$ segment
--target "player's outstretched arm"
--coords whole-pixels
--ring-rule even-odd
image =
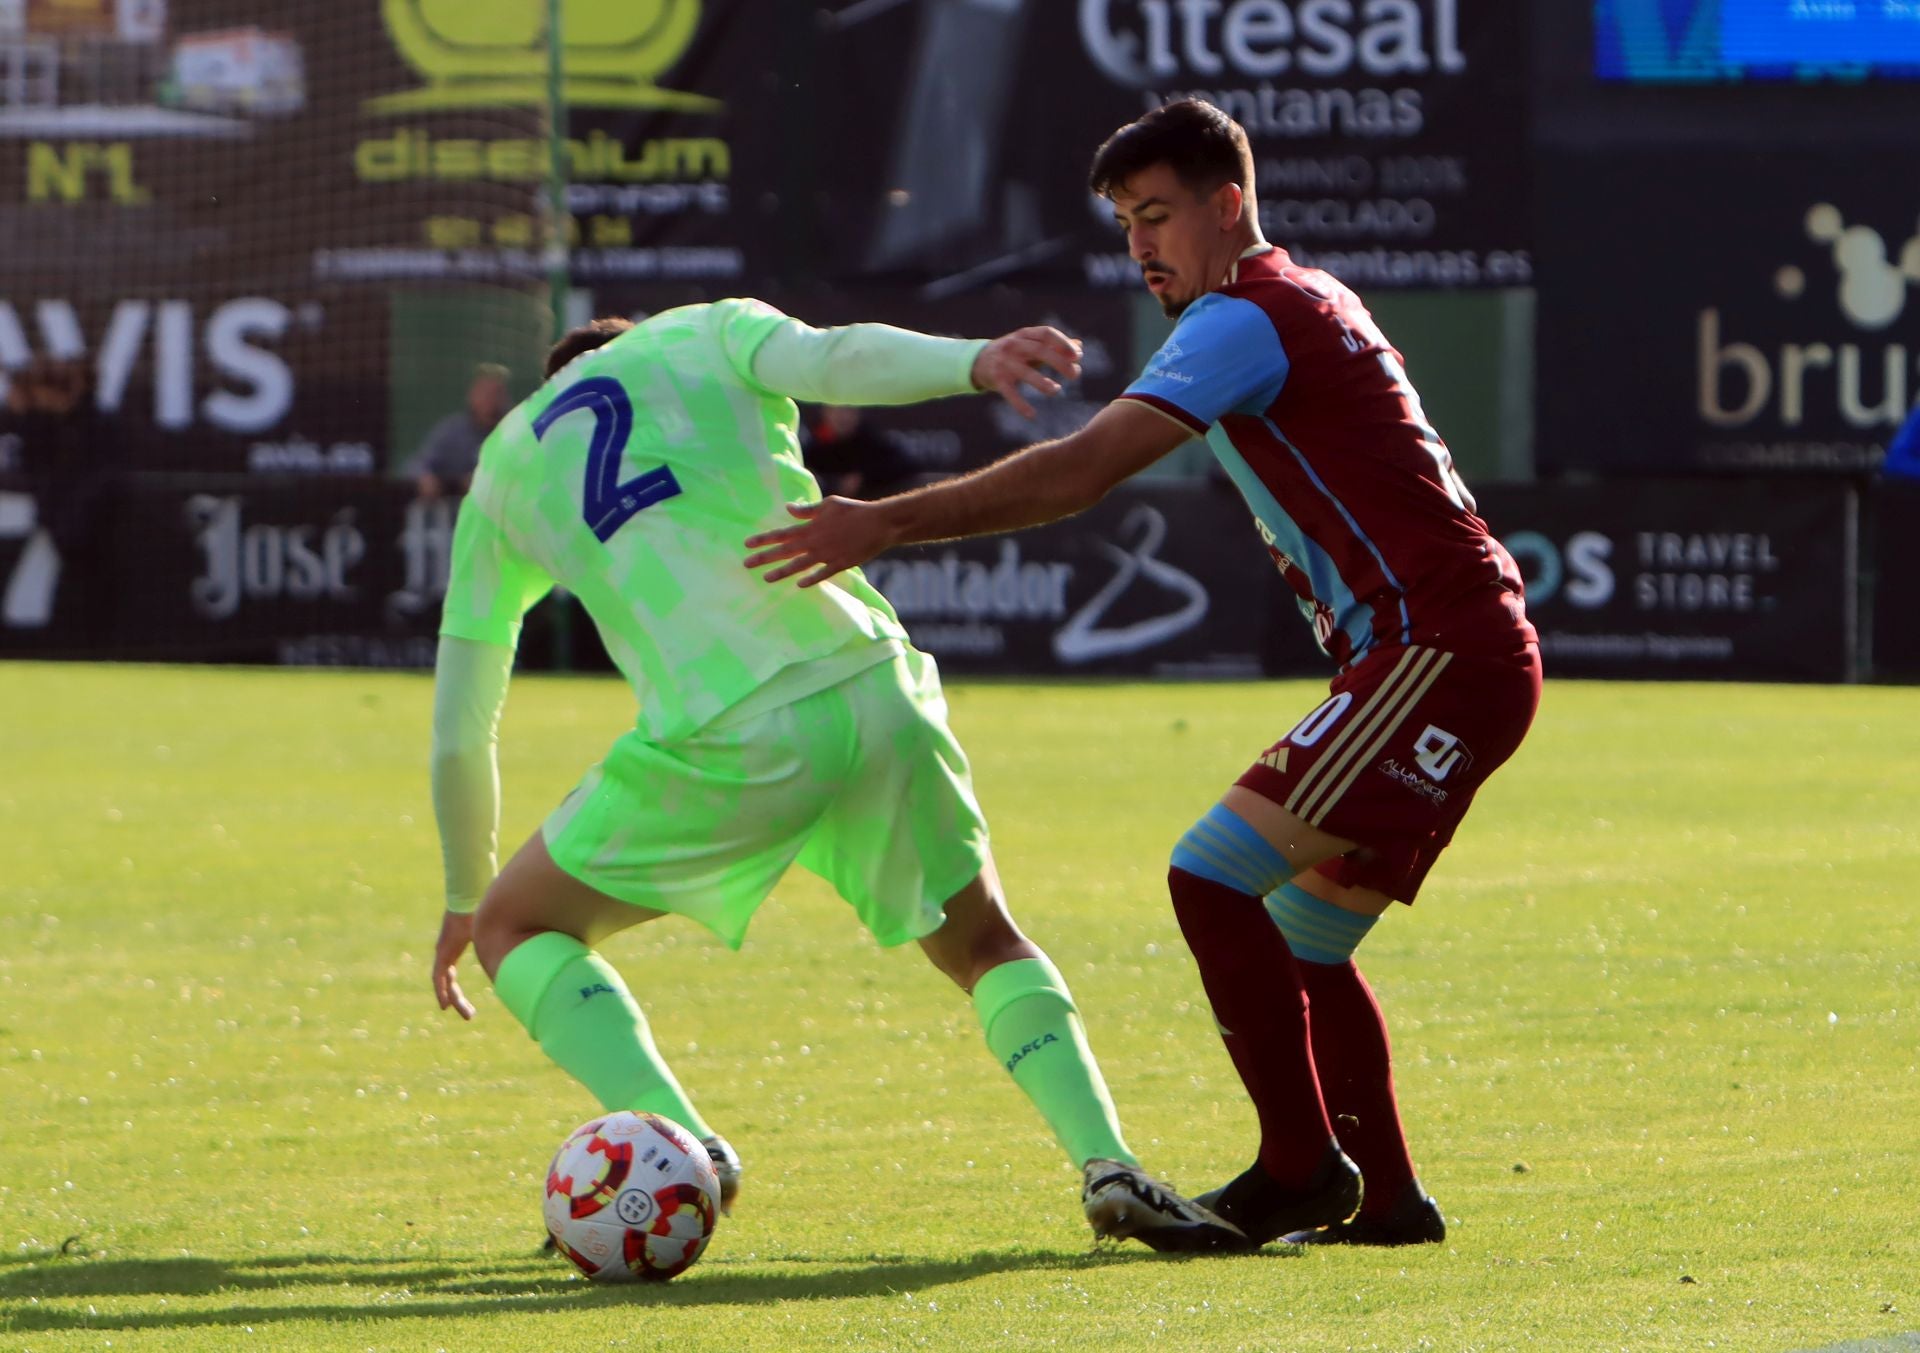
[[[908,404],[980,391],[997,392],[1026,417],[1034,413],[1028,392],[1050,396],[1079,375],[1080,344],[1046,325],[1023,328],[989,341],[937,337],[882,324],[865,323],[821,330],[789,318],[766,337],[751,357],[751,379],[763,388],[803,403],[865,407]]]
[[[1031,418],[1036,413],[1025,393],[1030,390],[1046,396],[1058,394],[1064,382],[1079,378],[1081,344],[1049,326],[1032,326],[1011,332],[985,344],[970,368],[970,382],[976,390],[995,392],[1023,416]]]
[[[514,652],[512,647],[442,635],[437,652],[431,764],[432,796],[442,847],[446,905],[433,963],[433,984],[440,1009],[455,1009],[463,1019],[472,1019],[476,1011],[459,986],[456,969],[472,938],[472,913],[497,871],[497,839],[500,797],[497,763],[497,729],[511,677]]]
[[[1081,430],[1065,438],[1032,445],[974,473],[870,503],[835,497],[812,504],[790,504],[787,509],[800,523],[749,537],[746,566],[765,569],[768,583],[800,575],[800,586],[812,587],[895,546],[1010,531],[1054,521],[1091,507],[1118,483],[1166,455],[1192,435],[1185,427],[1137,401],[1121,400],[1108,405]]]

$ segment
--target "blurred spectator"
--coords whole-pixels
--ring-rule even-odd
[[[6,413],[0,436],[12,445],[15,469],[26,478],[36,498],[38,519],[64,557],[76,555],[82,546],[92,514],[112,472],[118,448],[105,418],[97,410],[92,369],[82,360],[41,359],[14,373],[9,384]]]
[[[447,415],[432,426],[407,471],[414,480],[418,498],[427,501],[465,494],[475,469],[481,445],[511,406],[507,367],[487,362],[478,366],[467,392],[465,409]]]
[[[35,367],[25,367],[7,373],[8,386],[4,404],[0,406],[0,474],[21,475],[26,473],[25,430],[23,425],[37,399],[32,383],[35,378]]]
[[[97,534],[94,527],[117,468],[119,446],[110,423],[97,409],[92,368],[81,360],[40,359],[11,374],[4,413],[0,415],[0,445],[6,446],[11,470],[23,479],[34,504],[34,522],[54,552],[46,565],[66,594],[61,610],[68,615],[83,615],[88,599],[73,594],[84,589],[95,570],[87,566]],[[39,613],[33,623],[46,624],[48,616]],[[51,582],[46,595],[50,606],[53,594]]]
[[[819,482],[824,495],[868,499],[880,497],[908,486],[913,472],[893,435],[867,421],[861,410],[849,407],[821,406],[802,422],[803,461]]]
[[[1916,405],[1889,444],[1881,468],[1881,473],[1884,478],[1920,482],[1920,403]]]

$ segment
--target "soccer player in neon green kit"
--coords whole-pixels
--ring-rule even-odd
[[[841,405],[900,404],[991,388],[1027,414],[1026,389],[1050,394],[1078,371],[1077,346],[1051,328],[1022,329],[988,342],[941,339],[875,324],[816,331],[755,300],[731,300],[670,310],[637,325],[606,319],[567,334],[548,357],[548,383],[506,417],[487,441],[458,521],[436,670],[432,791],[443,844],[447,902],[432,972],[440,1006],[473,1018],[455,969],[470,942],[508,1011],[606,1108],[656,1112],[691,1129],[713,1154],[728,1207],[740,1183],[740,1158],[698,1112],[658,1052],[644,1015],[619,974],[591,947],[614,932],[669,912],[701,922],[734,947],[777,880],[795,860],[829,881],[883,946],[917,940],[933,964],[971,995],[989,1045],[1083,1172],[1083,1206],[1094,1232],[1172,1250],[1244,1248],[1242,1234],[1143,1173],[1127,1145],[1063,977],[1008,916],[964,755],[950,734],[934,663],[914,648],[885,598],[855,569],[816,589],[768,589],[739,565],[738,540],[782,520],[786,502],[819,496],[799,457],[796,401]],[[638,719],[495,877],[499,797],[495,742],[523,614],[557,582],[579,598],[638,700]]]

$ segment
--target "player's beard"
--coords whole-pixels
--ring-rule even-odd
[[[1164,289],[1156,293],[1150,292],[1162,307],[1164,314],[1171,319],[1176,319],[1192,302],[1193,298],[1179,299],[1175,298],[1170,289]],[[1174,274],[1162,271],[1143,273],[1143,277],[1149,281],[1156,277],[1163,277],[1171,281]]]

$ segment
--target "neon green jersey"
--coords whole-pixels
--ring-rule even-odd
[[[745,536],[787,522],[785,503],[818,500],[819,490],[800,459],[797,406],[754,378],[754,354],[777,329],[797,323],[756,300],[730,300],[662,312],[570,364],[507,416],[487,440],[457,524],[441,634],[515,647],[524,613],[556,583],[578,597],[638,700],[640,734],[659,743],[682,737],[743,700],[784,669],[865,646],[890,648],[907,637],[889,603],[856,569],[813,589],[768,583],[743,565]]]

